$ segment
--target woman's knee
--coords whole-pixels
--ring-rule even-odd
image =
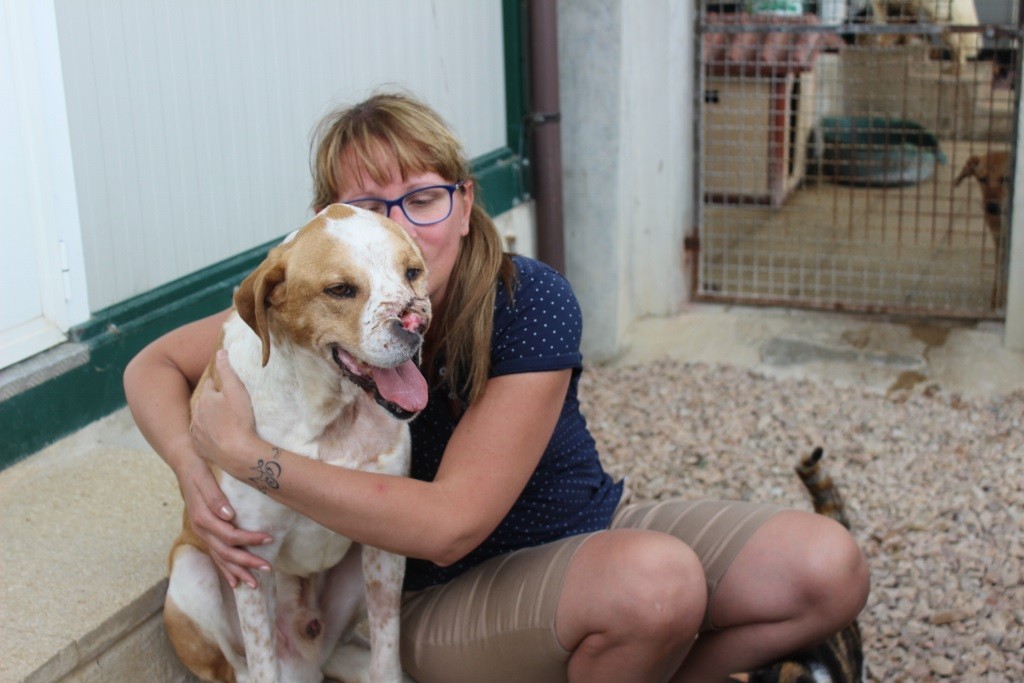
[[[639,638],[679,642],[685,642],[695,636],[705,613],[707,597],[706,581],[699,559],[689,547],[674,537],[657,532],[629,530],[603,532],[588,540],[574,560],[567,578],[572,576],[584,586],[589,602],[588,609],[605,623],[602,630],[621,630]]]
[[[854,539],[844,527],[831,519],[809,512],[783,511],[765,522],[738,554],[717,588],[711,611],[712,622],[721,627],[759,622],[775,622],[793,619],[806,620],[824,630],[840,627],[855,617],[866,602],[869,582],[866,562]]]
[[[636,621],[652,635],[662,632],[677,636],[681,633],[695,634],[704,617],[707,601],[707,586],[700,560],[690,548],[673,536],[654,534],[641,545],[629,561],[631,578],[624,599],[628,604],[619,607],[630,611]]]

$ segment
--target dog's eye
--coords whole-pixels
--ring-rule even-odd
[[[354,298],[357,293],[357,288],[351,284],[341,283],[325,288],[324,292],[329,295],[336,298]]]
[[[409,282],[415,281],[422,273],[422,269],[416,268],[408,268],[406,272],[406,277]]]

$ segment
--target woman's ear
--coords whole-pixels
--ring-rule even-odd
[[[463,184],[459,191],[463,200],[464,226],[461,232],[462,237],[468,234],[470,218],[475,199],[475,185],[473,180],[466,180]]]

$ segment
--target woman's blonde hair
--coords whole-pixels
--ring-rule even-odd
[[[386,184],[392,160],[396,163],[403,179],[418,173],[435,172],[450,182],[474,179],[461,145],[442,118],[431,108],[407,94],[377,94],[362,103],[332,111],[316,127],[311,145],[311,161],[314,184],[313,209],[318,211],[337,200],[355,170],[364,172],[377,183]],[[511,295],[516,272],[510,258],[503,251],[501,238],[490,216],[476,203],[471,210],[468,234],[462,239],[440,310],[436,310],[424,345],[423,366],[431,386],[444,382],[450,394],[471,403],[480,396],[489,375],[496,284],[500,277]],[[346,168],[344,161],[357,164],[359,169]]]

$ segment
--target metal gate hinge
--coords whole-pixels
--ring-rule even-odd
[[[549,123],[559,123],[561,120],[561,112],[535,112],[528,115],[527,120],[534,125],[541,125]]]

